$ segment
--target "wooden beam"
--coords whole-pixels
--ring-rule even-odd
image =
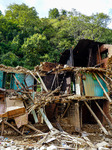
[[[107,86],[109,86],[108,82],[105,80],[99,72],[97,72],[97,73],[102,80],[104,81]]]
[[[42,132],[34,127],[34,126],[27,124],[25,126],[37,132],[42,134],[44,132]]]
[[[104,91],[105,95],[109,101],[110,102],[112,102],[112,101],[104,88],[98,78],[94,72],[93,74],[98,82],[103,91]]]
[[[23,135],[21,132],[9,123],[6,121],[3,122],[12,128],[17,132],[22,135]]]
[[[95,101],[96,104],[104,117],[111,128],[112,128],[112,123],[111,122],[106,115],[98,103]]]
[[[112,79],[106,75],[104,73],[104,76],[112,82]]]
[[[39,110],[45,122],[50,130],[52,131],[54,128],[50,122],[47,117],[43,111],[43,108],[40,108]]]
[[[30,73],[32,75],[36,81],[40,84],[40,82],[30,70],[26,72]]]
[[[47,93],[48,91],[45,84],[44,83],[41,77],[37,71],[36,73],[40,80],[43,88]]]
[[[93,116],[103,131],[107,136],[108,134],[108,133],[106,129],[105,129],[96,115],[87,103],[87,102],[84,101],[85,105],[86,105],[90,112]],[[88,117],[88,119],[89,119],[89,118]]]

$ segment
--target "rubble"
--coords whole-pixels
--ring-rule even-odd
[[[95,123],[97,122],[100,127],[101,131],[107,135],[111,135],[110,134],[105,126],[104,128],[104,120],[111,128],[112,126],[111,118],[109,118],[108,110],[105,110],[105,106],[107,102],[111,102],[111,98],[108,94],[108,81],[106,81],[103,75],[107,72],[105,69],[91,67],[85,68],[64,66],[56,64],[54,69],[52,64],[49,68],[49,63],[44,63],[47,67],[42,66],[35,67],[35,71],[28,70],[20,67],[12,68],[1,65],[0,71],[4,81],[4,76],[3,72],[11,74],[11,79],[12,89],[0,87],[0,92],[1,96],[0,99],[0,103],[1,111],[0,109],[1,125],[1,136],[5,135],[5,131],[7,131],[7,127],[11,127],[15,131],[17,135],[21,135],[21,140],[30,139],[36,138],[32,149],[92,149],[96,149],[102,147],[106,148],[112,145],[105,145],[104,143],[100,145],[91,142],[88,137],[89,135],[82,133],[82,136],[76,135],[72,135],[65,132],[61,126],[61,121],[67,118],[69,123],[71,126],[69,128],[73,127],[73,132],[81,133],[82,124],[87,121],[82,111],[86,113],[87,115],[92,116],[91,121]],[[16,143],[14,146],[14,142],[8,141],[1,137],[1,148],[5,149],[11,147],[11,149],[18,149]],[[35,127],[35,124],[45,124],[48,128],[48,132],[42,132],[39,128]],[[46,77],[50,79],[52,75],[52,80],[48,83],[52,85],[50,87],[47,83]],[[19,149],[25,149],[21,142]],[[99,90],[100,94],[93,91],[95,90]],[[54,119],[54,126],[52,119]],[[94,112],[96,108],[97,112]],[[89,86],[87,85],[90,81]],[[93,85],[93,88],[90,86]]]

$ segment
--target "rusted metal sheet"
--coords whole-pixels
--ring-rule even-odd
[[[104,93],[102,89],[96,79],[93,75],[92,73],[84,73],[85,79],[83,80],[85,95],[88,96],[100,96],[100,97],[104,96]],[[97,75],[97,76],[105,90],[106,90],[107,93],[108,91],[107,86],[106,85],[102,79]]]

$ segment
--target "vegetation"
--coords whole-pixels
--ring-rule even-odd
[[[110,21],[109,16],[103,13],[92,14],[91,16],[87,16],[82,14],[78,12],[74,9],[70,12],[63,10],[60,11],[56,8],[49,10],[49,18],[39,18],[38,14],[34,7],[29,8],[26,4],[17,5],[19,4],[13,4],[8,7],[4,16],[0,10],[0,63],[7,65],[14,66],[20,65],[31,69],[38,64],[43,61],[58,62],[60,56],[63,51],[72,47],[76,45],[79,39],[89,39],[101,42],[108,43],[112,44],[112,30],[107,27]]]

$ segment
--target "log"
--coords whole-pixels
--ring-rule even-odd
[[[94,72],[93,74],[98,82],[103,91],[104,91],[105,95],[109,101],[110,102],[112,102],[109,96],[104,88],[98,78]]]
[[[112,123],[111,122],[106,115],[102,109],[96,101],[95,102],[96,104],[104,117],[111,128],[112,128]]]
[[[85,105],[86,105],[90,112],[93,116],[103,131],[107,136],[108,134],[108,133],[106,129],[105,129],[96,115],[87,103],[87,102],[84,101]]]

